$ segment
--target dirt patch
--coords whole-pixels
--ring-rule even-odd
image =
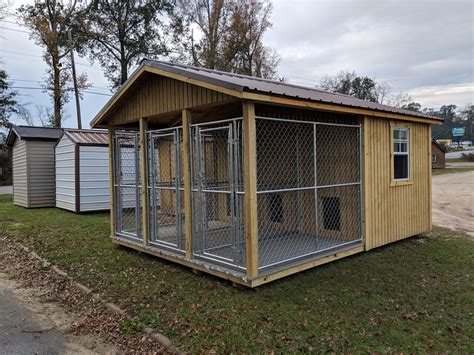
[[[5,240],[0,242],[0,265],[2,272],[0,276],[2,282],[35,313],[42,315],[45,321],[52,322],[57,329],[68,336],[70,343],[71,353],[97,353],[101,354],[128,353],[165,353],[164,349],[157,343],[142,333],[128,336],[121,331],[121,325],[128,316],[113,314],[103,308],[102,304],[89,295],[82,292],[75,286],[73,281],[57,274],[48,267],[44,267],[35,259],[19,248]]]
[[[474,170],[468,172],[433,176],[432,192],[433,220],[433,224],[454,230],[465,232],[474,240]]]

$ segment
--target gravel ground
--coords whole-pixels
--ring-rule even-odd
[[[114,314],[104,309],[102,305],[91,296],[80,291],[69,278],[58,275],[48,267],[43,267],[38,260],[34,259],[23,250],[13,245],[6,239],[0,240],[0,269],[15,283],[19,285],[14,291],[16,295],[44,305],[54,305],[54,307],[44,306],[50,310],[46,312],[51,322],[67,323],[64,327],[69,335],[76,340],[80,340],[81,346],[90,349],[92,353],[103,353],[112,354],[116,353],[139,354],[147,353],[152,354],[165,353],[164,349],[157,343],[141,333],[127,336],[121,330],[121,324],[128,316]]]
[[[474,238],[474,170],[467,172],[433,176],[432,191],[433,224],[439,226],[465,232]]]

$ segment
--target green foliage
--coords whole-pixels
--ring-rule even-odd
[[[227,282],[211,276],[194,274],[187,268],[113,244],[109,238],[108,213],[78,215],[54,208],[30,210],[11,205],[11,196],[0,196],[0,236],[20,242],[66,271],[76,280],[86,284],[106,300],[116,303],[133,315],[121,325],[125,334],[140,331],[147,326],[152,326],[171,338],[175,345],[186,352],[199,353],[214,351],[225,353],[289,353],[312,352],[385,353],[389,352],[428,353],[450,352],[457,353],[474,353],[474,329],[472,305],[474,286],[472,279],[474,242],[462,234],[438,228],[426,235],[412,238],[315,268],[252,290],[234,288]]]
[[[163,0],[148,0],[144,1],[126,0],[121,1],[111,0],[94,0],[88,16],[81,30],[82,36],[88,38],[87,49],[81,52],[88,52],[92,60],[98,60],[113,88],[117,88],[127,80],[131,66],[138,63],[145,56],[156,57],[168,54],[164,39],[168,30],[165,20],[173,9],[173,1]]]
[[[380,85],[372,78],[365,76],[359,76],[354,72],[346,72],[342,71],[334,76],[326,76],[321,82],[320,86],[323,90],[331,92],[339,93],[356,97],[360,99],[376,102],[381,102],[388,87]]]
[[[11,84],[8,80],[8,75],[6,71],[0,68],[0,128],[7,128],[11,127],[10,119],[12,115],[18,112],[18,104],[16,98],[17,92],[11,88]]]

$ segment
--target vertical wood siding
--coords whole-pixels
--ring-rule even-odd
[[[80,199],[80,212],[90,211],[107,210],[110,208],[109,177],[108,154],[108,146],[79,146],[79,161]]]
[[[27,188],[28,184],[27,177],[27,145],[25,141],[18,139],[14,143],[12,155],[13,165],[13,178],[14,200],[14,205],[19,205],[24,207],[28,207],[28,192]]]
[[[28,141],[28,179],[29,201],[29,207],[55,207],[55,166],[54,141]]]
[[[412,177],[414,183],[400,186],[390,186],[391,179],[390,156],[391,138],[390,121],[373,117],[364,117],[364,150],[365,226],[365,237],[367,250],[421,233],[431,229],[431,185],[430,181],[431,165],[430,149],[431,141],[429,124],[417,123],[410,123],[411,145],[413,164]]]
[[[117,109],[111,113],[110,118],[112,125],[119,125],[137,121],[141,117],[147,117],[164,113],[169,112],[181,111],[182,109],[215,103],[224,102],[230,99],[230,96],[197,86],[176,80],[156,75],[149,75],[138,86],[131,90],[123,99],[125,102],[117,107]]]
[[[66,136],[63,137],[58,144],[55,149],[56,196],[56,207],[72,211],[75,211],[76,192],[75,189],[75,144]]]

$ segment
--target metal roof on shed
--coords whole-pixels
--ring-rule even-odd
[[[44,127],[22,126],[17,126],[13,125],[10,130],[6,141],[7,145],[13,145],[17,137],[22,140],[43,140],[54,141],[59,139],[63,132],[63,128]]]
[[[279,95],[288,97],[341,105],[359,108],[363,108],[430,119],[442,119],[424,114],[422,113],[394,107],[356,98],[352,96],[336,93],[328,92],[314,88],[290,84],[282,82],[226,72],[156,60],[144,59],[142,65],[163,70],[194,79],[199,80],[241,92],[244,91],[253,91],[273,95]]]
[[[103,130],[88,130],[70,129],[66,129],[63,134],[71,139],[74,143],[82,145],[108,145],[108,136],[107,131]]]

